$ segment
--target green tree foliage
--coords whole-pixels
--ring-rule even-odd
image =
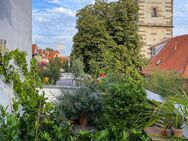
[[[181,90],[183,87],[183,80],[181,76],[175,72],[162,72],[159,70],[157,70],[153,72],[150,76],[146,77],[146,86],[148,90],[149,88],[149,90],[161,95],[161,96],[165,97],[175,95],[175,91],[177,90]]]
[[[50,78],[49,79],[49,83],[53,84],[57,83],[55,82],[58,81],[61,75],[61,70],[62,66],[61,61],[58,57],[55,58],[50,60],[48,66],[47,64],[46,68],[41,71],[39,71],[39,74],[42,80],[43,79],[46,77]]]
[[[135,0],[120,0],[116,2],[107,3],[106,1],[102,0],[97,0],[94,5],[89,5],[80,10],[77,14],[77,26],[78,31],[74,38],[74,43],[73,50],[72,54],[79,58],[83,58],[84,65],[85,67],[85,71],[91,74],[98,74],[101,68],[109,72],[110,69],[113,72],[118,72],[129,73],[134,70],[139,68],[143,65],[143,61],[140,55],[139,56],[141,45],[140,38],[138,34],[138,27],[137,23],[138,17],[138,7]]]
[[[71,61],[71,71],[73,74],[75,79],[76,78],[82,78],[84,75],[84,67],[83,63],[80,58],[76,59],[73,57]]]
[[[116,73],[116,75],[111,77],[113,78],[111,79],[110,79],[103,84],[103,88],[104,86],[106,90],[105,92],[103,104],[103,116],[101,117],[101,121],[103,128],[107,128],[111,129],[114,127],[120,131],[124,130],[128,131],[135,128],[141,127],[141,126],[144,121],[145,120],[142,120],[144,116],[144,114],[147,110],[147,106],[145,104],[146,98],[146,94],[143,87],[142,82],[143,81],[138,81],[134,80],[129,76],[119,75],[119,78]]]
[[[101,112],[101,98],[100,94],[96,92],[89,88],[82,88],[68,92],[70,91],[65,91],[63,94],[63,96],[60,96],[59,99],[58,105],[65,116],[67,118],[71,120],[79,120],[81,116],[82,116],[86,117],[89,122],[97,123]]]
[[[19,126],[20,122],[18,118],[17,119],[16,115],[12,115],[7,113],[6,111],[7,110],[2,107],[4,106],[0,106],[0,140],[3,141],[17,141],[21,140],[19,138],[20,131],[19,130]]]
[[[46,51],[54,51],[54,49],[50,48],[46,48]]]
[[[13,109],[12,114],[8,114],[3,108],[0,108],[0,140],[15,141],[62,141],[62,140],[69,141],[71,137],[71,130],[69,130],[69,124],[68,126],[62,118],[57,114],[55,112],[54,106],[47,102],[43,94],[39,94],[37,88],[41,87],[40,80],[36,73],[36,66],[31,65],[31,71],[28,71],[27,66],[25,59],[25,53],[19,51],[18,50],[7,52],[3,57],[1,54],[0,59],[1,64],[0,67],[0,74],[6,82],[11,82],[13,85],[13,89],[15,94],[15,98],[13,100]],[[20,79],[20,69],[23,74],[23,80]],[[9,62],[13,61],[15,62],[14,64]],[[33,61],[32,64],[36,64]]]
[[[62,68],[64,71],[65,72],[71,72],[70,63],[69,59],[65,59],[65,60],[62,64]]]

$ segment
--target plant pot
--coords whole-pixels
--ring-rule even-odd
[[[172,130],[170,129],[162,128],[161,131],[161,135],[164,136],[172,136]]]
[[[174,136],[178,137],[182,137],[183,135],[183,130],[174,128],[172,128],[172,129]]]
[[[85,116],[80,116],[79,123],[80,121],[80,127],[83,128],[87,127],[88,120],[87,119]]]

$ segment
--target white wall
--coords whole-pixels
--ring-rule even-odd
[[[11,100],[14,96],[13,91],[10,85],[5,84],[0,77],[0,105],[4,106],[5,107],[9,106],[8,107],[8,112],[11,112],[12,110],[12,100]]]
[[[58,100],[56,98],[62,94],[62,93],[61,89],[57,88],[53,87],[55,88],[52,87],[50,88],[46,87],[48,88],[39,89],[39,94],[44,94],[42,93],[46,94],[44,95],[46,99],[47,97],[47,101],[51,102],[55,102]]]
[[[28,55],[27,58],[27,62],[29,63],[32,56],[32,0],[0,0],[0,39],[6,40],[7,44],[7,46],[6,46],[9,50],[13,50],[17,48],[18,48],[23,51],[26,51]],[[0,104],[4,105],[5,106],[9,106],[8,112],[9,111],[10,113],[11,109],[11,98],[13,95],[12,88],[7,85],[3,82],[1,78],[0,79]]]
[[[9,50],[19,48],[19,49],[27,52],[28,53],[27,62],[28,60],[28,63],[32,56],[31,52],[32,52],[32,6],[32,0],[0,0],[0,39],[3,39],[7,41],[7,47]]]

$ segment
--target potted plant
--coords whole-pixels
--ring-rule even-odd
[[[61,107],[62,111],[66,118],[67,118],[70,120],[79,120],[80,123],[80,127],[84,128],[85,127],[86,127],[88,122],[96,123],[98,120],[100,114],[101,108],[101,102],[100,95],[101,94],[97,93],[89,88],[80,88],[80,89],[69,91],[64,92],[63,97],[62,95],[59,99],[59,106]]]
[[[186,115],[185,115],[188,111],[188,98],[185,92],[184,91],[180,92],[177,92],[177,95],[168,97],[169,98],[164,99],[162,103],[153,102],[156,103],[152,105],[153,111],[153,113],[151,113],[151,117],[149,122],[148,122],[146,126],[148,127],[155,124],[161,125],[163,128],[167,129],[171,129],[173,135],[177,137],[183,137],[183,133],[182,126],[184,125],[188,125],[188,120]]]
[[[174,136],[179,137],[183,137],[183,130],[182,129],[172,128],[173,134]]]
[[[83,115],[80,115],[79,119],[80,127],[84,128],[87,127],[88,121],[87,117]]]

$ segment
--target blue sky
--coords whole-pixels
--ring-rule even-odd
[[[37,43],[41,48],[44,48],[48,47],[56,49],[62,49],[62,54],[67,55],[69,55],[71,51],[72,45],[72,38],[75,34],[78,31],[75,29],[76,23],[76,19],[75,15],[77,11],[86,5],[89,4],[93,3],[94,0],[33,0],[33,12],[32,10],[33,16],[33,43]],[[185,34],[188,34],[188,0],[174,0],[174,36]]]

